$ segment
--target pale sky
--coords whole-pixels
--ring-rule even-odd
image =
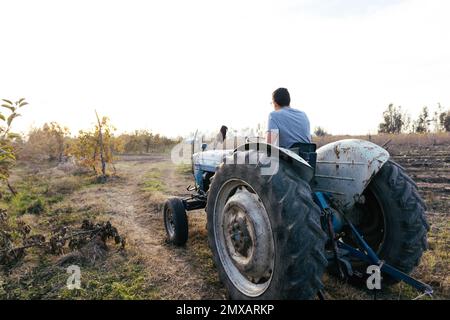
[[[333,134],[363,134],[375,132],[383,111],[389,103],[400,105],[415,117],[424,104],[434,109],[439,101],[445,108],[450,108],[450,1],[444,0],[272,0],[224,0],[102,1],[98,0],[56,1],[2,1],[0,7],[0,98],[15,99],[25,97],[29,103],[14,128],[22,130],[56,120],[74,130],[91,127],[95,119],[94,110],[111,118],[113,124],[121,131],[145,128],[171,136],[184,135],[196,129],[216,130],[223,124],[236,128],[265,124],[271,108],[271,92],[278,87],[286,87],[291,91],[292,106],[305,111],[309,116],[312,128],[320,125]]]

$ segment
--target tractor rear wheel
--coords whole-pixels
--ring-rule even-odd
[[[300,178],[290,164],[280,160],[278,170],[274,175],[261,175],[261,164],[227,164],[233,161],[226,161],[215,173],[209,191],[207,206],[207,220],[208,238],[220,279],[224,284],[231,299],[312,299],[323,286],[321,279],[327,263],[324,253],[326,237],[320,225],[320,211],[313,201],[309,184]],[[237,156],[248,159],[252,151],[243,151]]]
[[[359,218],[354,222],[366,241],[377,253],[380,259],[408,274],[419,264],[422,254],[427,248],[427,232],[429,228],[425,214],[426,207],[418,192],[416,184],[404,171],[402,167],[392,161],[388,161],[372,181],[364,194],[365,204],[355,206]],[[367,265],[355,262],[353,266],[360,275],[365,273]],[[386,275],[383,281],[384,285],[398,282]],[[352,242],[351,238],[346,240]]]

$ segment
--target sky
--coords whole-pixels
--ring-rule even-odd
[[[17,132],[55,120],[74,131],[91,127],[95,120],[94,110],[109,117],[120,132],[143,128],[171,136],[186,135],[196,129],[215,131],[223,124],[235,128],[265,126],[271,107],[271,93],[278,87],[287,87],[291,94],[291,106],[305,111],[309,116],[312,128],[320,126],[332,134],[361,134],[374,133],[388,104],[402,105],[415,118],[425,104],[433,109],[439,102],[447,109],[450,104],[450,1],[444,0],[215,0],[148,0],[6,1],[0,2],[0,97],[14,100],[25,97],[30,104],[23,109],[21,116],[14,125]]]

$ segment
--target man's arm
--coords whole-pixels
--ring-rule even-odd
[[[268,128],[266,140],[268,144],[273,144],[278,145],[279,133],[279,129],[277,125],[271,115],[269,115],[268,126]]]
[[[268,144],[278,144],[278,142],[279,134],[273,131],[269,131],[268,130],[266,139]]]

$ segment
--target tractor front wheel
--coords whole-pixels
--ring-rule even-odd
[[[188,238],[188,222],[185,208],[181,199],[177,198],[170,198],[165,202],[163,211],[164,219],[164,223],[168,239],[169,242],[174,244],[178,246],[183,246],[186,242]]]

